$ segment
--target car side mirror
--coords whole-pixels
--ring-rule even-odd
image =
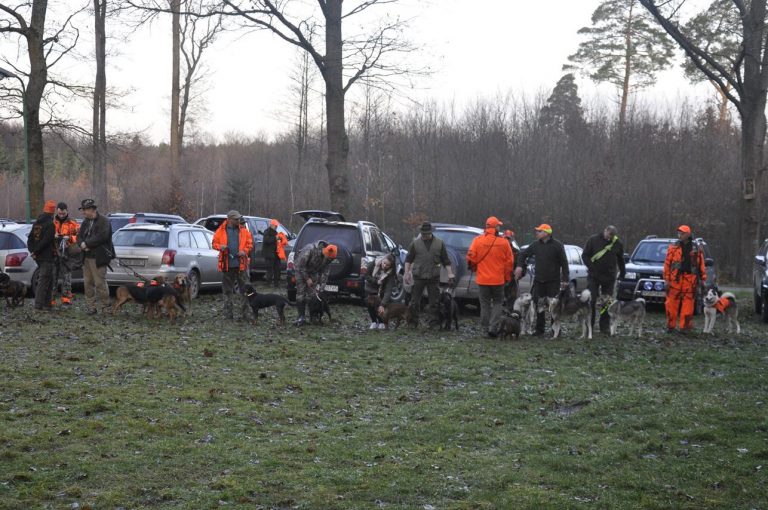
[[[759,256],[755,256],[755,262],[757,265],[765,267],[766,265],[766,261],[765,256],[761,255],[757,255]]]
[[[705,261],[705,266],[708,267],[713,267],[714,265],[714,260],[711,258],[706,258]]]
[[[624,253],[623,256],[623,258],[625,263],[629,262],[630,258],[630,255],[628,253]]]

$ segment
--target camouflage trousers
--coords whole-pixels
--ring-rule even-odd
[[[59,280],[61,283],[61,291],[62,301],[66,302],[70,301],[73,295],[72,292],[72,270],[62,265],[58,273],[58,281],[53,281],[52,292],[52,296],[55,297],[58,293]]]
[[[239,307],[242,319],[248,319],[249,315],[249,306],[245,296],[245,287],[248,283],[248,272],[237,269],[222,272],[222,290],[224,298],[224,305],[223,309],[225,317],[230,318],[234,318],[233,307]]]

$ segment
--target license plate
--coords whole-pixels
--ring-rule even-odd
[[[665,297],[666,293],[663,291],[644,291],[640,294],[644,297],[651,297],[656,298]]]
[[[339,291],[339,287],[336,285],[326,285],[323,289],[327,292],[337,292]]]
[[[129,259],[121,258],[120,261],[121,264],[127,266],[140,267],[144,267],[146,263],[146,259]]]

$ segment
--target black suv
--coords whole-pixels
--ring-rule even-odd
[[[271,219],[266,217],[246,216],[242,216],[245,220],[245,225],[253,237],[253,250],[251,255],[250,272],[250,277],[262,276],[266,274],[266,263],[262,254],[263,240],[263,233],[269,226]],[[201,225],[212,232],[215,232],[218,228],[227,218],[226,214],[216,214],[198,219],[194,224]],[[286,227],[279,223],[276,230],[285,234],[289,242],[285,248],[286,258],[293,249],[296,235],[289,231]],[[281,269],[285,270],[285,263],[282,263]]]
[[[107,215],[111,225],[113,233],[119,229],[129,224],[138,223],[149,223],[167,226],[174,224],[184,224],[188,222],[182,217],[178,215],[155,213],[111,213]]]
[[[622,300],[632,300],[642,296],[649,303],[664,303],[666,296],[666,284],[663,278],[663,269],[668,247],[677,240],[670,238],[658,238],[654,236],[649,236],[639,242],[631,256],[625,256],[626,262],[626,273],[624,279],[619,280],[617,296]],[[707,274],[707,284],[716,284],[718,280],[714,262],[709,247],[703,239],[699,238],[694,240],[704,251]],[[696,302],[696,314],[702,311],[701,295],[697,295]]]
[[[754,304],[756,313],[761,314],[763,322],[768,322],[768,239],[766,239],[761,246],[754,258],[753,273]]]
[[[304,246],[322,240],[336,245],[338,249],[337,257],[332,263],[325,292],[331,295],[365,297],[364,280],[367,267],[371,260],[389,253],[395,256],[399,281],[393,291],[393,299],[398,300],[403,297],[402,274],[402,262],[404,255],[404,250],[374,224],[367,221],[347,222],[341,214],[325,211],[301,211],[294,213],[307,221],[299,233],[292,253],[288,256],[287,273],[287,286],[288,298],[293,302],[296,298],[296,282],[294,272],[294,257]]]

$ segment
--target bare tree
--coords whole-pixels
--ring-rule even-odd
[[[675,17],[684,0],[672,1],[640,0],[641,4],[649,11],[661,26],[677,43],[696,67],[713,82],[735,107],[741,117],[741,146],[742,196],[740,202],[740,211],[737,276],[738,281],[745,280],[750,266],[748,262],[761,240],[766,219],[766,212],[763,207],[766,197],[766,173],[764,169],[764,152],[766,132],[766,96],[768,92],[768,63],[766,15],[768,0],[730,0],[729,9],[737,11],[740,22],[741,40],[736,53],[725,59],[711,48],[702,47],[682,28]]]
[[[92,190],[98,205],[107,210],[109,206],[107,187],[107,150],[106,127],[106,32],[107,0],[93,0],[94,15],[95,53],[96,73],[93,92],[93,116],[92,129],[93,163]]]

